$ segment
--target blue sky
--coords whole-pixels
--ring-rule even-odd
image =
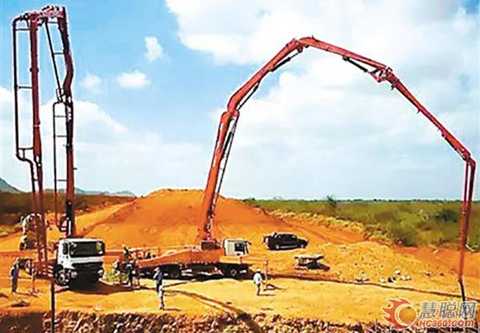
[[[108,108],[118,121],[130,123],[140,130],[145,126],[153,124],[168,138],[177,139],[187,135],[199,140],[198,128],[186,124],[185,120],[191,117],[195,119],[200,111],[222,104],[228,95],[254,67],[220,66],[213,65],[208,55],[193,51],[182,45],[176,35],[177,31],[175,18],[162,1],[146,1],[140,6],[127,1],[107,1],[59,1],[55,3],[67,6],[70,24],[70,31],[75,63],[76,84],[88,73],[94,73],[105,80],[114,80],[118,73],[136,69],[146,73],[151,80],[151,84],[146,88],[125,94],[124,90],[113,84],[107,84],[103,93],[93,96],[83,89],[76,89],[75,97],[81,99],[92,99]],[[18,14],[29,10],[43,7],[48,1],[9,1],[1,0],[1,43],[8,56],[10,52],[11,19]],[[156,36],[166,52],[166,59],[149,63],[144,59],[144,36]],[[11,86],[11,63],[9,59],[0,63],[0,84],[5,87]],[[41,70],[45,70],[46,77],[41,83],[49,83],[49,63],[45,63]],[[51,91],[45,85],[43,93]],[[140,114],[133,110],[141,110]]]
[[[417,2],[412,0],[393,5],[385,1],[364,1],[351,5],[342,1],[254,1],[248,6],[236,1],[106,1],[57,1],[67,6],[75,65],[76,135],[77,186],[88,189],[131,190],[140,194],[164,187],[202,188],[206,180],[219,114],[233,91],[291,38],[310,34],[389,64],[420,99],[478,156],[479,148],[479,89],[478,38],[479,34],[478,1]],[[341,198],[459,198],[463,163],[426,121],[417,115],[395,92],[373,82],[334,57],[309,51],[268,79],[259,92],[244,109],[226,177],[223,194],[239,197],[322,197],[331,193]],[[14,160],[11,128],[11,19],[23,11],[44,7],[45,1],[0,1],[0,140],[0,175],[16,186],[29,188],[25,166]],[[42,59],[42,102],[48,123],[48,104],[51,99],[50,68],[45,53]],[[150,59],[147,55],[146,38],[154,38],[157,47]],[[47,147],[45,158],[46,173],[51,172]],[[50,145],[46,125],[44,145]]]

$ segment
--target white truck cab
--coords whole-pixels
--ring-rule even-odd
[[[225,239],[223,243],[223,247],[225,251],[225,255],[228,256],[240,256],[247,255],[249,252],[248,245],[249,247],[250,242],[240,239]]]
[[[98,239],[84,238],[67,238],[59,240],[58,244],[54,274],[55,280],[58,285],[65,286],[73,282],[88,283],[96,283],[102,277],[104,272],[103,265],[103,257],[105,253],[105,245],[103,241]]]

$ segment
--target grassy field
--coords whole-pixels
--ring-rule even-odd
[[[461,203],[457,201],[425,201],[417,200],[407,201],[357,200],[340,201],[330,197],[324,200],[264,200],[246,199],[245,202],[253,206],[262,208],[268,211],[278,210],[286,212],[316,214],[335,217],[342,220],[360,222],[364,227],[365,233],[368,238],[373,236],[377,238],[385,237],[395,242],[408,246],[433,244],[438,245],[448,244],[457,242],[459,230],[458,223],[460,215],[460,209]],[[469,245],[476,250],[480,250],[480,203],[476,201],[473,205],[470,228]]]
[[[31,211],[31,193],[12,193],[0,192],[0,237],[21,229],[19,224],[18,224],[20,217],[29,214]],[[133,199],[129,197],[108,196],[100,195],[76,195],[75,207],[77,211],[88,211],[95,208],[129,201]],[[45,193],[45,207],[47,212],[50,212],[54,210],[54,198],[53,193]],[[63,199],[63,195],[59,195],[59,204],[62,205]]]

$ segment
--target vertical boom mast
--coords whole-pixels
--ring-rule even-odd
[[[38,30],[43,26],[46,32],[56,83],[56,100],[53,106],[53,131],[55,219],[56,226],[68,237],[75,236],[74,195],[73,127],[73,101],[71,87],[73,76],[73,61],[70,48],[66,11],[64,7],[48,6],[38,11],[31,11],[17,17],[12,21],[13,43],[13,77],[15,140],[16,157],[29,165],[32,191],[32,206],[36,236],[36,243],[40,273],[41,276],[46,274],[48,256],[47,252],[46,221],[45,215],[41,133],[40,114],[40,93],[38,49],[39,50]],[[20,90],[30,90],[30,94],[32,113],[32,144],[24,147],[21,143],[20,122]],[[21,76],[19,72],[18,35],[22,32],[27,32],[29,41],[30,75],[30,84],[24,84],[19,82]],[[65,161],[66,174],[64,179],[58,178],[57,169],[57,139],[65,139]],[[65,182],[65,215],[58,219],[58,182]],[[50,25],[57,25],[62,45],[62,50],[57,52],[54,48],[54,41],[50,32]],[[59,69],[56,60],[57,56],[62,56],[65,68],[63,81],[61,84]],[[65,133],[57,134],[57,118],[64,119]],[[62,110],[57,108],[63,105]]]

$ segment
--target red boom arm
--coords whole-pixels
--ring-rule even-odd
[[[463,281],[464,260],[473,194],[475,168],[476,164],[468,149],[447,130],[412,94],[388,66],[334,45],[318,40],[313,37],[306,37],[298,39],[293,39],[284,47],[231,96],[227,106],[227,110],[221,115],[213,156],[203,199],[200,222],[202,229],[199,234],[201,240],[215,242],[212,232],[212,226],[215,215],[215,209],[237,124],[240,114],[239,110],[257,89],[260,83],[266,75],[274,71],[300,53],[306,48],[311,47],[339,55],[346,61],[368,74],[378,82],[388,81],[393,89],[397,89],[421,113],[439,130],[442,136],[466,163],[465,172],[465,178],[460,226],[460,257],[458,271],[458,279],[464,296]]]

